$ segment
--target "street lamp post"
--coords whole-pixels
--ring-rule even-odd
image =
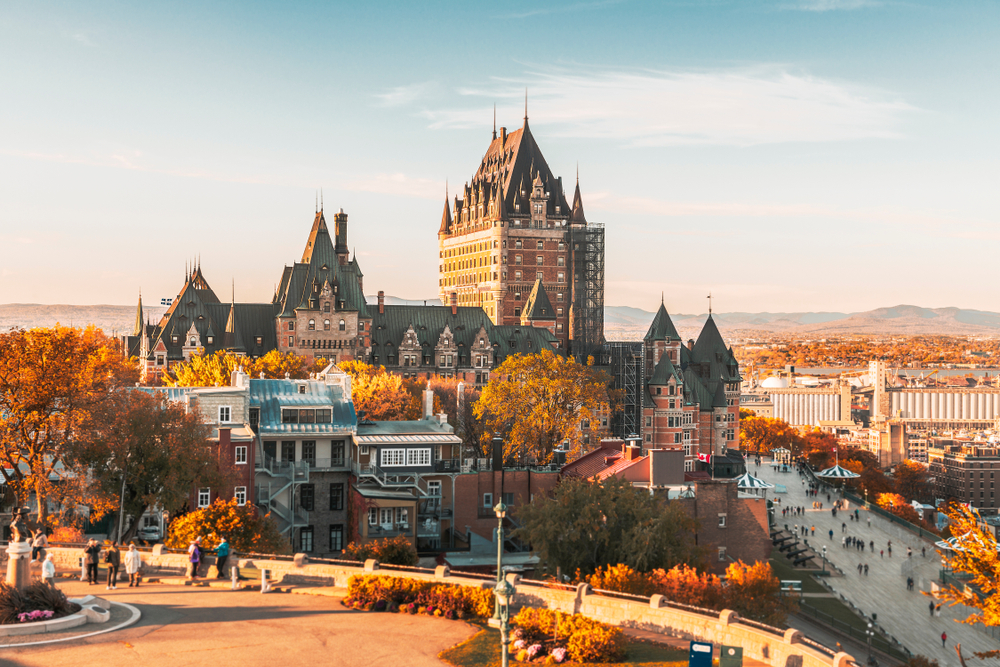
[[[503,521],[506,515],[507,507],[502,501],[493,508],[498,519],[497,540],[497,589],[498,591],[503,580],[502,562],[504,534]],[[495,601],[495,611],[492,621],[497,624],[501,623],[501,604],[498,595]]]
[[[509,661],[509,656],[508,647],[510,643],[509,629],[509,617],[510,613],[509,606],[515,591],[515,587],[505,579],[501,579],[497,584],[494,591],[498,606],[500,616],[499,621],[501,636],[502,662],[502,667],[508,667]]]
[[[872,656],[872,644],[873,626],[870,621],[867,625],[867,631],[866,631],[868,643],[868,650],[869,662],[871,662]]]
[[[823,556],[823,575],[827,575],[827,547],[823,546],[822,550]]]

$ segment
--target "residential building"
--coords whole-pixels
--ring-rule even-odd
[[[996,476],[1000,471],[1000,457],[996,443],[981,443],[940,438],[931,438],[928,447],[928,474],[933,480],[933,489],[936,498],[970,504],[984,515],[996,514],[998,509],[996,494]]]
[[[331,365],[314,379],[306,380],[250,379],[241,374],[241,383],[247,385],[250,409],[260,445],[256,469],[256,503],[277,521],[279,530],[289,538],[295,551],[320,557],[334,555],[342,551],[349,538],[348,517],[351,442],[358,426],[351,397],[350,378]]]
[[[498,133],[494,128],[492,140],[473,178],[451,202],[446,195],[439,233],[439,290],[442,304],[449,305],[454,297],[459,306],[482,307],[495,325],[522,325],[530,294],[544,293],[552,312],[544,315],[545,327],[552,329],[560,348],[579,356],[597,355],[603,340],[604,260],[604,226],[586,221],[578,179],[571,204],[567,198],[561,178],[553,175],[530,130],[526,114],[522,127],[509,133],[503,126]]]

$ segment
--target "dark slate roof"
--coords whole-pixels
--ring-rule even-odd
[[[672,376],[676,382],[680,382],[681,378],[679,373],[674,366],[667,354],[663,354],[655,369],[653,374],[649,381],[649,385],[666,385]]]
[[[710,411],[713,406],[714,396],[708,389],[695,371],[690,367],[683,372],[685,398],[685,402],[689,404],[697,403],[702,411]]]
[[[357,425],[357,420],[352,401],[344,397],[340,387],[317,381],[297,381],[273,379],[250,379],[250,406],[260,408],[259,427],[261,436],[289,434],[339,434],[345,431],[354,431]],[[282,424],[281,406],[290,407],[300,406],[305,407],[332,408],[332,423],[324,424]],[[305,393],[299,393],[299,386],[305,386]]]
[[[540,279],[536,279],[531,291],[527,298],[524,309],[525,317],[528,320],[550,320],[554,321],[556,319],[555,312],[548,297]]]
[[[651,340],[681,341],[681,339],[675,328],[662,300],[661,305],[654,318],[644,339]]]
[[[573,223],[586,224],[586,220],[582,202],[582,197],[580,192],[579,179],[577,178],[573,201],[572,210],[570,220]]]
[[[446,233],[450,231],[452,223],[452,218],[447,196],[446,194],[441,224],[439,229],[439,233]]]
[[[336,310],[356,311],[362,319],[369,316],[360,285],[361,272],[356,259],[344,265],[340,265],[323,212],[319,211],[316,215],[302,257],[302,261],[284,269],[275,299],[280,317],[292,317],[296,308],[310,309],[310,298],[316,288],[321,289],[328,283],[332,291],[336,287],[335,301],[344,301],[344,307]]]
[[[544,349],[551,351],[564,356],[564,352],[555,348],[558,340],[551,332],[546,329],[535,327],[511,325],[493,326],[493,333],[490,338],[494,344],[494,367],[498,366],[508,357],[517,354],[536,354]]]
[[[456,200],[455,217],[459,220],[462,208],[476,203],[493,201],[500,204],[499,216],[504,217],[515,212],[515,202],[520,203],[520,213],[527,215],[529,211],[531,186],[536,179],[540,179],[549,195],[548,202],[548,214],[555,215],[555,206],[560,206],[561,215],[569,215],[570,211],[560,179],[554,176],[531,133],[526,117],[522,128],[493,138],[471,183],[466,185],[462,199]],[[527,192],[528,196],[522,197],[521,191]]]
[[[373,355],[380,355],[380,363],[385,363],[385,357],[394,353],[402,341],[407,330],[412,326],[422,347],[434,350],[444,329],[448,327],[459,350],[459,354],[467,357],[481,328],[485,328],[488,335],[493,325],[483,309],[478,307],[458,307],[454,316],[450,306],[430,305],[426,306],[386,305],[381,315],[375,307],[371,311],[372,321],[370,335]]]
[[[691,363],[698,365],[698,372],[714,396],[716,383],[737,382],[741,381],[738,363],[730,348],[727,347],[714,321],[710,314],[691,353]]]

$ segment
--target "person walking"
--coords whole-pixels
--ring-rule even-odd
[[[947,633],[946,632],[942,632],[941,637],[942,643],[942,647],[945,648],[946,646],[947,637]]]
[[[217,574],[217,579],[225,579],[225,568],[230,552],[230,546],[224,535],[216,549],[216,553],[217,559],[216,564],[218,573]]]
[[[53,553],[48,553],[42,564],[42,582],[52,587],[55,587],[54,581],[55,573],[55,565],[53,559]]]
[[[834,533],[833,529],[830,529],[828,535],[829,533],[829,539],[832,541]]]
[[[857,568],[859,575],[861,575],[863,570],[863,566],[860,562],[857,567]]]
[[[912,549],[909,547],[907,547],[907,558],[913,557],[912,556]]]
[[[118,579],[118,575],[121,563],[121,557],[117,542],[112,542],[110,546],[106,551],[105,558],[105,562],[108,566],[108,573],[106,590],[116,589],[116,584]]]
[[[880,550],[880,558],[884,558],[884,550]]]
[[[922,547],[922,557],[926,557],[926,547]]]
[[[932,600],[929,604],[929,613],[932,618],[934,616],[935,604]]]
[[[846,533],[846,523],[842,522],[842,533]]]
[[[32,554],[31,561],[44,560],[46,556],[45,550],[48,546],[48,542],[44,527],[38,529],[35,533],[32,542]]]
[[[870,514],[867,518],[867,524],[870,529],[871,526],[871,519]]]
[[[864,565],[864,575],[867,576],[868,576],[869,569],[869,565],[867,563],[865,564]]]
[[[942,605],[940,604],[936,604],[934,610],[934,616],[938,619],[941,615],[941,609]]]
[[[892,551],[891,544],[889,544],[887,550],[889,557],[893,556],[892,555]]]
[[[188,550],[190,565],[189,579],[194,580],[198,577],[198,568],[200,564],[201,558],[200,544],[201,538],[197,536],[191,543]]]
[[[84,550],[84,556],[88,581],[89,585],[97,584],[98,574],[98,561],[101,548],[95,539],[90,539],[87,544]]]
[[[136,548],[135,544],[131,543],[128,550],[125,555],[125,568],[129,578],[129,587],[138,587],[140,578],[139,573],[142,564],[140,552]]]
[[[874,542],[872,539],[869,543],[869,547],[872,552],[874,551]]]
[[[811,529],[811,536],[814,536],[815,534],[815,526],[812,526]]]

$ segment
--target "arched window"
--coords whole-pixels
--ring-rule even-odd
[[[331,328],[331,322],[329,319],[325,319],[327,320],[324,320],[324,330],[329,331]]]
[[[311,330],[315,330],[315,320],[311,319],[308,322],[308,330],[313,331]]]
[[[346,323],[344,319],[339,320],[339,330],[342,331],[346,331]]]

